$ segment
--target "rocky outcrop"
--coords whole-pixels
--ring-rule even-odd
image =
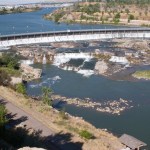
[[[103,61],[98,61],[95,66],[95,70],[98,74],[102,74],[106,73],[106,72],[108,68],[107,63]]]
[[[11,77],[11,84],[13,85],[17,84],[22,83],[22,77]]]
[[[54,101],[54,105],[55,105],[60,102],[61,102],[61,101],[71,105],[76,105],[78,107],[82,107],[91,108],[95,110],[100,112],[107,113],[115,115],[119,115],[124,111],[128,109],[130,109],[134,106],[131,105],[132,101],[126,100],[125,100],[121,98],[118,100],[111,100],[103,102],[95,102],[89,98],[84,99],[76,98],[68,98],[64,96],[58,95],[54,94],[56,95],[52,95],[52,100]],[[38,100],[38,97],[37,98]]]
[[[20,65],[22,72],[23,70],[22,76],[23,80],[27,81],[40,78],[42,73],[42,70],[40,69],[34,68],[26,64],[22,64]]]

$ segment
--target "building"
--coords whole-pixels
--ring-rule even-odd
[[[123,144],[132,150],[140,150],[141,147],[146,146],[147,146],[147,144],[135,138],[134,137],[127,134],[123,134],[119,139],[122,144]]]

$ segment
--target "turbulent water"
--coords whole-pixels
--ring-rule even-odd
[[[89,76],[95,73],[94,72],[94,71],[90,69],[83,69],[83,67],[86,62],[90,62],[93,57],[93,56],[89,54],[91,53],[85,53],[82,52],[78,53],[59,53],[55,55],[53,64],[58,67],[60,67],[65,70],[72,70],[76,72],[85,76]],[[76,60],[77,64],[79,60],[80,62],[81,58],[83,60],[81,64],[77,67],[73,66],[73,64],[71,65],[68,63],[72,60]],[[69,65],[64,65],[66,63]]]

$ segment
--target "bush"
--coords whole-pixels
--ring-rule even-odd
[[[119,19],[120,17],[120,13],[117,13],[115,16],[116,19]]]
[[[61,12],[59,13],[54,14],[54,20],[55,22],[59,22],[59,20],[65,15]]]
[[[8,73],[2,70],[0,70],[0,85],[7,86],[8,86],[11,80],[10,76],[7,74]]]
[[[22,94],[25,95],[26,95],[26,88],[24,84],[22,83],[20,83],[16,85],[16,90],[17,92]]]
[[[130,22],[130,20],[134,20],[135,16],[134,18],[134,15],[130,14],[128,17],[128,22]]]
[[[17,57],[10,54],[7,54],[6,53],[2,54],[2,57],[0,59],[0,66],[2,66],[7,67],[13,69],[11,68],[15,69],[19,69],[18,57],[17,59]]]
[[[133,20],[134,20],[134,15],[130,14],[128,18],[128,19]]]
[[[48,105],[51,106],[52,106],[52,101],[51,96],[53,92],[51,88],[47,87],[42,87],[42,99],[43,103]]]
[[[5,106],[1,104],[0,105],[0,128],[4,126],[7,122],[8,121],[6,117],[7,111]]]
[[[91,133],[86,130],[83,130],[79,132],[79,135],[83,138],[88,139],[92,139],[94,137],[92,133]]]
[[[59,115],[62,119],[67,120],[68,119],[68,115],[65,113],[65,109],[63,109],[59,111]]]

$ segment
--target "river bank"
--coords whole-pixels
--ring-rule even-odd
[[[27,13],[32,12],[38,11],[41,9],[39,7],[31,6],[30,7],[22,6],[12,7],[14,6],[10,7],[12,6],[8,7],[2,6],[4,7],[0,7],[0,15],[11,14],[18,13],[22,13],[29,12]]]
[[[44,105],[41,103],[30,98],[26,98],[20,94],[19,94],[15,92],[10,89],[4,87],[0,87],[0,95],[11,102],[18,106],[20,108],[21,108],[25,111],[26,111],[33,116],[38,120],[42,122],[48,127],[54,129],[58,134],[61,130],[62,133],[68,133],[72,134],[71,141],[75,143],[79,142],[83,143],[82,149],[89,150],[91,149],[96,150],[100,147],[104,150],[113,150],[120,149],[124,147],[118,140],[115,136],[101,129],[97,129],[89,123],[78,117],[74,117],[68,114],[68,119],[66,120],[62,119],[57,110]],[[78,137],[78,132],[81,130],[85,130],[85,129],[93,134],[95,138],[90,140],[88,140],[82,139],[79,135]],[[62,140],[65,141],[65,139]]]

